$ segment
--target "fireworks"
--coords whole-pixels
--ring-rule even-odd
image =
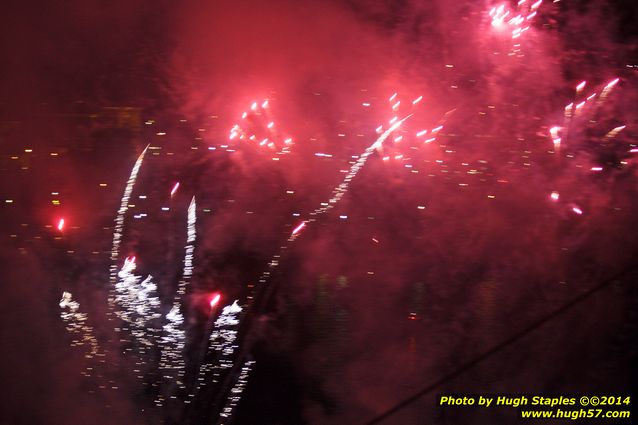
[[[179,188],[180,184],[179,182],[176,182],[172,188],[170,192],[170,196],[173,197]]]
[[[211,308],[215,308],[219,302],[221,298],[221,294],[217,294],[219,293],[215,294],[214,294],[212,298],[210,299],[209,304]]]
[[[232,414],[241,400],[241,396],[246,387],[250,373],[256,361],[248,360],[245,361],[235,382],[235,384],[230,391],[230,395],[220,414],[220,419],[218,422],[219,425],[223,425],[225,423],[232,423]]]
[[[234,124],[230,130],[228,137],[230,141],[238,141],[246,143],[251,143],[260,148],[267,149],[273,152],[275,156],[271,159],[278,160],[278,156],[289,154],[291,148],[294,144],[292,137],[284,136],[282,132],[272,118],[269,109],[269,101],[267,99],[260,103],[256,102],[251,103],[250,111],[243,112],[241,116],[241,123]]]
[[[306,226],[306,222],[305,221],[301,223],[296,227],[294,228],[291,234],[291,236],[295,236],[296,235]]]
[[[543,0],[539,0],[527,8],[526,9],[527,1],[519,1],[515,12],[508,10],[504,4],[491,8],[488,14],[491,19],[491,26],[498,29],[508,28],[512,39],[516,39],[529,29],[529,22],[536,16],[538,8],[539,8]]]
[[[125,258],[124,264],[118,274],[118,280],[115,290],[116,294],[115,301],[119,308],[114,314],[128,325],[127,329],[133,337],[132,346],[128,351],[136,350],[136,355],[140,358],[140,362],[144,363],[146,350],[156,346],[158,336],[160,331],[154,326],[154,322],[160,318],[160,301],[157,295],[157,288],[151,275],[141,281],[141,277],[133,274],[136,267],[135,257]]]
[[[395,189],[408,178],[431,180],[436,196],[427,191],[414,196],[406,208],[418,221],[436,211],[445,184],[457,193],[480,194],[476,198],[495,206],[508,197],[499,193],[509,191],[528,176],[526,167],[545,167],[549,170],[534,194],[538,204],[550,211],[560,211],[561,220],[582,224],[594,215],[595,209],[583,193],[563,183],[562,174],[575,167],[589,178],[602,180],[614,171],[609,162],[579,153],[584,142],[581,134],[588,125],[604,127],[595,140],[617,145],[631,129],[633,123],[618,120],[601,124],[597,116],[620,80],[616,78],[605,84],[588,75],[588,80],[573,80],[564,88],[566,106],[551,117],[530,115],[524,117],[513,112],[512,127],[503,138],[471,131],[471,120],[461,123],[446,119],[455,108],[436,121],[422,117],[417,110],[436,102],[435,90],[407,93],[403,90],[354,100],[350,106],[362,115],[383,112],[359,131],[371,135],[366,144],[346,146],[342,151],[321,145],[307,149],[307,140],[289,136],[274,112],[279,105],[272,98],[251,101],[241,114],[232,113],[235,124],[224,123],[221,138],[224,144],[212,155],[215,159],[239,149],[259,153],[255,155],[228,155],[223,158],[231,163],[239,157],[248,164],[256,158],[267,156],[295,167],[302,173],[307,161],[339,164],[341,174],[311,203],[301,199],[291,221],[280,232],[281,244],[267,263],[255,284],[229,306],[221,295],[207,287],[202,303],[207,316],[205,325],[200,313],[193,313],[191,281],[195,275],[198,221],[196,200],[193,196],[186,212],[186,243],[181,265],[169,290],[158,291],[158,281],[153,276],[137,275],[137,258],[121,258],[120,248],[124,237],[127,212],[146,149],[138,157],[128,179],[115,220],[112,249],[108,301],[123,353],[135,355],[137,364],[149,370],[155,367],[160,376],[153,384],[156,405],[164,407],[173,402],[193,406],[200,399],[210,403],[210,393],[215,395],[214,409],[220,423],[231,419],[256,363],[250,354],[254,319],[271,293],[269,280],[283,261],[283,253],[301,237],[310,237],[326,230],[316,222],[333,212],[338,225],[349,226],[358,220],[358,211],[346,211],[344,201],[366,165],[374,163]],[[505,34],[508,45],[524,36],[530,39],[536,31],[530,30],[542,3],[521,0],[515,9],[504,4],[493,7],[488,13],[492,30]],[[74,338],[74,345],[89,346],[89,358],[97,356],[100,347],[77,304],[66,291],[61,302],[62,317]],[[158,190],[165,199],[170,186],[171,211],[179,211],[182,196],[177,194],[191,189],[189,177],[182,186],[173,180]],[[362,235],[363,245],[381,250],[392,243],[377,228]],[[492,110],[503,107],[498,103],[479,110],[495,126],[505,119]],[[347,130],[338,127],[330,136],[349,144]],[[452,106],[441,102],[430,112],[435,119]],[[460,107],[463,119],[478,112],[464,105]],[[535,139],[529,138],[523,126],[534,127]],[[204,206],[210,201],[198,194],[198,201]],[[61,218],[56,229],[63,231],[66,222]],[[496,141],[488,146],[475,146],[485,140]],[[271,167],[282,167],[268,160],[264,168]],[[382,194],[385,185],[381,183],[374,187]],[[214,289],[226,292],[224,287],[215,282]],[[622,152],[636,153],[633,145]],[[457,71],[453,65],[446,65],[450,73]],[[522,106],[511,101],[511,110]],[[452,105],[463,105],[454,98]],[[554,155],[537,159],[548,152]],[[160,302],[159,292],[166,298]]]
[[[208,343],[200,361],[200,365],[195,388],[190,394],[188,398],[189,403],[208,385],[217,385],[220,383],[222,370],[231,368],[233,364],[232,358],[237,348],[235,342],[237,338],[237,329],[240,323],[238,316],[242,311],[236,300],[233,303],[223,308],[221,313],[213,324],[213,328],[208,338]]]
[[[182,312],[182,303],[193,272],[193,256],[196,238],[196,201],[194,196],[188,208],[187,233],[187,242],[183,264],[182,276],[179,282],[173,301],[171,309],[165,318],[167,323],[163,326],[163,334],[160,344],[162,348],[159,366],[163,377],[168,383],[163,387],[169,390],[157,396],[156,404],[160,406],[167,397],[172,397],[173,385],[183,390],[186,386],[184,379],[186,366],[184,349],[186,342],[186,333],[184,325],[184,316]]]
[[[189,285],[190,279],[193,273],[193,257],[195,248],[196,236],[196,200],[193,196],[189,205],[187,215],[187,243],[183,262],[182,279],[180,280],[178,288],[174,297],[173,305],[179,304],[186,293],[187,286]]]
[[[615,85],[619,82],[618,77],[605,85],[596,103],[591,101],[598,95],[594,92],[584,98],[586,99],[579,101],[577,100],[582,99],[582,94],[587,82],[583,81],[576,86],[576,92],[574,100],[564,107],[564,121],[562,126],[552,126],[549,131],[552,142],[556,150],[560,149],[562,141],[570,138],[571,131],[580,123],[581,117],[587,112],[591,115],[595,114],[599,109],[604,101],[608,96]],[[627,127],[623,125],[609,130],[607,134],[602,139],[607,140],[612,139]]]
[[[307,221],[314,221],[316,217],[325,213],[335,207],[347,192],[349,188],[350,183],[356,176],[366,163],[369,157],[376,151],[381,149],[386,139],[408,119],[412,115],[408,115],[402,119],[393,123],[390,128],[386,130],[363,152],[350,168],[343,180],[332,192],[333,196],[325,203],[322,203],[322,206],[310,213],[311,218]],[[298,228],[297,232],[293,232],[288,241],[292,241],[296,238],[301,227]],[[396,92],[390,99],[396,98]]]
[[[122,239],[124,228],[125,215],[128,210],[129,200],[136,182],[137,176],[149,146],[147,146],[138,157],[132,169],[120,202],[120,207],[116,215],[111,252],[111,258],[112,264],[110,270],[110,282],[113,288],[115,287],[117,276],[117,266],[116,262],[118,261],[120,244]],[[109,309],[113,310],[114,297],[111,289],[109,296]]]
[[[80,304],[72,299],[72,293],[64,291],[62,295],[59,305],[62,310],[61,317],[66,324],[67,331],[74,336],[72,346],[88,346],[88,350],[85,354],[85,358],[92,359],[100,353],[100,348],[92,327],[87,324],[87,314],[80,312]]]

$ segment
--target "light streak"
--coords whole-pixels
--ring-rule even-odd
[[[555,126],[550,128],[550,135],[552,139],[553,144],[556,150],[560,148],[561,141],[561,137],[559,137],[558,132],[563,129],[562,128],[562,127]]]
[[[619,78],[615,78],[615,79],[609,82],[604,88],[604,90],[609,90],[615,86],[619,81]]]
[[[301,222],[298,226],[294,228],[291,234],[291,236],[293,236],[297,234],[306,226],[306,222],[304,221],[305,222]]]
[[[582,91],[585,86],[587,82],[588,81],[583,81],[577,85],[576,88],[576,92],[578,93]]]
[[[180,185],[179,181],[178,183],[177,181],[172,188],[170,192],[170,196],[173,197],[177,191]]]
[[[196,200],[194,196],[188,208],[187,229],[187,243],[183,263],[182,277],[179,281],[171,309],[165,317],[166,323],[163,327],[163,333],[160,343],[161,350],[159,367],[162,372],[162,376],[167,385],[163,386],[163,393],[158,395],[155,401],[158,406],[163,404],[163,399],[172,395],[175,387],[185,390],[185,363],[184,352],[186,341],[186,334],[184,328],[184,316],[182,312],[183,300],[193,272],[193,260],[196,238]]]
[[[505,3],[491,8],[487,15],[491,18],[491,27],[500,32],[501,31],[506,34],[510,34],[512,40],[518,39],[522,34],[530,29],[529,25],[537,15],[538,10],[543,0],[539,0],[527,8],[525,1],[519,1],[516,7],[516,11],[507,10]],[[520,43],[511,45],[509,56],[517,55],[520,51]],[[526,26],[522,25],[527,22]]]
[[[179,303],[186,292],[187,287],[190,282],[190,279],[193,273],[193,261],[196,238],[197,238],[196,227],[196,222],[197,218],[196,209],[197,206],[195,197],[193,197],[190,202],[187,214],[187,241],[183,263],[182,278],[179,283],[174,299],[174,304]]]
[[[623,126],[619,126],[609,131],[604,137],[604,139],[611,139],[613,138],[619,133],[627,127],[624,124]]]
[[[87,314],[79,311],[80,305],[77,301],[74,301],[70,292],[65,291],[62,295],[59,305],[62,310],[60,315],[66,326],[67,331],[74,336],[71,346],[87,346],[88,350],[85,354],[85,358],[91,359],[100,354],[100,348],[97,339],[94,334],[93,328],[86,323],[88,319]]]
[[[150,145],[147,146],[138,157],[132,169],[124,191],[116,217],[115,222],[111,252],[111,263],[109,277],[110,284],[108,298],[109,312],[112,313],[114,306],[114,289],[117,279],[118,268],[117,263],[119,255],[119,251],[124,230],[124,221],[125,215],[128,210],[129,200],[136,182],[138,173],[143,162],[144,157]]]
[[[243,310],[236,299],[232,304],[225,306],[219,316],[213,324],[211,332],[207,340],[200,360],[200,364],[194,389],[189,394],[188,399],[193,400],[202,389],[209,385],[218,385],[222,382],[221,375],[222,371],[226,371],[232,368],[233,364],[232,358],[235,352],[238,347],[235,342],[237,338],[238,325],[240,324],[239,315]]]
[[[123,330],[128,331],[133,338],[126,350],[130,352],[135,349],[135,355],[139,356],[139,363],[145,363],[145,354],[157,344],[160,330],[151,324],[160,318],[160,301],[157,295],[157,288],[150,275],[144,280],[134,274],[136,267],[136,256],[126,258],[122,267],[118,273],[118,281],[115,287],[115,302],[120,308],[115,312],[116,316],[124,322]]]
[[[216,294],[214,294],[209,303],[210,307],[213,308],[218,304],[221,299],[221,295],[218,293]]]
[[[347,192],[351,182],[365,165],[370,156],[376,151],[380,150],[385,140],[407,120],[413,115],[409,115],[400,120],[397,120],[370,145],[364,151],[352,165],[344,177],[341,183],[333,189],[331,198],[326,202],[321,202],[321,207],[317,208],[309,214],[310,218],[300,223],[291,233],[287,242],[290,243],[294,242],[302,230],[310,223],[316,221],[317,217],[327,212],[336,206]],[[265,284],[270,276],[273,269],[277,267],[279,263],[278,259],[281,255],[281,251],[287,248],[287,244],[281,247],[279,254],[274,255],[268,265],[267,270],[263,272],[258,280],[258,284]],[[234,368],[235,364],[232,360],[220,359],[218,364],[220,368]],[[230,356],[234,352],[234,348],[227,350]],[[200,376],[206,372],[203,367],[200,371]],[[233,342],[237,332],[231,333]],[[211,338],[217,335],[215,331],[211,334]],[[255,298],[251,296],[250,299]]]
[[[244,362],[234,386],[232,388],[224,406],[220,413],[220,417],[217,423],[218,425],[222,425],[226,423],[231,424],[233,421],[232,415],[235,409],[241,400],[241,396],[248,382],[248,379],[253,367],[256,362],[253,360],[248,360]]]
[[[254,141],[260,140],[256,145],[275,151],[275,155],[285,155],[291,153],[290,149],[293,144],[293,139],[290,137],[283,138],[277,124],[271,118],[268,110],[269,100],[265,100],[260,104],[254,101],[250,108],[250,112],[244,112],[241,117],[245,122],[243,125],[235,124],[231,127],[229,134],[229,140]],[[233,151],[226,146],[223,146],[229,152]],[[279,158],[271,158],[274,160],[279,160]],[[247,117],[252,119],[246,121]]]
[[[61,218],[58,223],[57,228],[59,231],[63,231],[63,230],[65,226],[65,219],[63,218]]]
[[[159,394],[155,401],[158,406],[162,406],[162,400],[172,395],[175,387],[184,388],[185,386],[183,381],[185,364],[183,355],[183,351],[185,346],[185,332],[183,329],[184,317],[180,310],[180,306],[174,304],[169,312],[165,317],[166,323],[163,327],[163,332],[160,343],[161,350],[159,367],[161,371],[163,380],[167,384],[162,387],[163,391]]]
[[[607,83],[603,89],[599,98],[599,102],[600,102],[604,101],[611,91],[618,83],[621,80],[618,78],[616,78]]]
[[[321,215],[334,208],[348,191],[350,183],[363,167],[369,158],[375,151],[380,150],[384,142],[395,130],[399,128],[404,121],[408,119],[411,115],[409,115],[404,118],[396,122],[375,140],[359,157],[356,162],[352,165],[342,181],[332,192],[332,197],[320,207],[310,213],[311,218],[303,222],[294,229],[288,240],[290,242],[294,241],[298,236],[300,231],[309,223],[316,220],[317,216]]]

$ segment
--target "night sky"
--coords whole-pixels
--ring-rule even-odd
[[[509,2],[352,0],[316,1],[71,1],[4,4],[0,20],[0,264],[3,276],[0,336],[1,424],[367,424],[396,407],[380,424],[498,424],[554,422],[523,421],[513,408],[439,407],[436,398],[444,394],[635,395],[637,354],[638,191],[638,7],[631,1],[574,0]]]

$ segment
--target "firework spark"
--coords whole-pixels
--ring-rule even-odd
[[[72,346],[88,346],[88,350],[85,354],[86,358],[91,359],[100,354],[100,347],[94,333],[93,327],[87,324],[88,317],[86,313],[80,312],[80,304],[72,299],[72,293],[64,291],[62,295],[59,305],[62,310],[61,315],[62,320],[66,323],[66,328],[68,332],[74,336]]]
[[[111,252],[111,258],[112,264],[110,268],[110,279],[111,287],[109,291],[109,308],[113,312],[114,304],[114,288],[117,281],[117,263],[119,255],[119,250],[121,242],[123,236],[125,215],[128,210],[129,204],[129,200],[136,182],[137,176],[149,146],[148,144],[137,159],[132,169],[128,180],[120,203],[120,207],[116,215]]]

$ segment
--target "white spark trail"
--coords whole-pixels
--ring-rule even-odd
[[[210,385],[218,384],[222,378],[220,372],[232,368],[233,364],[232,357],[238,347],[235,343],[240,323],[238,316],[243,310],[236,300],[230,305],[224,307],[220,315],[213,324],[213,329],[208,339],[199,370],[195,388],[193,392],[189,395],[189,402],[193,400],[195,397],[205,386]],[[209,357],[214,357],[214,361],[205,361]]]
[[[185,254],[183,262],[183,272],[175,295],[173,305],[179,304],[186,291],[193,273],[193,260],[196,238],[196,199],[193,197],[188,209],[187,228],[187,244],[185,248]]]
[[[86,324],[88,318],[87,314],[79,311],[80,305],[77,301],[74,301],[70,292],[65,291],[62,295],[59,305],[62,310],[60,315],[66,326],[67,331],[74,336],[71,346],[88,346],[88,352],[84,354],[86,358],[91,359],[100,354],[100,349],[96,336],[95,338],[93,327]]]
[[[413,115],[409,115],[396,122],[384,132],[363,152],[355,163],[351,167],[341,183],[332,191],[332,198],[309,214],[314,217],[306,221],[306,223],[315,221],[317,216],[321,215],[334,208],[348,191],[350,183],[364,166],[369,158],[375,151],[380,150],[385,140],[396,130],[402,125],[402,123]],[[288,241],[293,241],[301,232],[293,232]]]
[[[169,388],[173,388],[173,384],[182,389],[185,389],[185,363],[184,352],[186,341],[186,333],[184,329],[184,316],[182,312],[183,300],[193,273],[193,261],[196,238],[196,200],[194,196],[188,208],[187,231],[187,242],[183,264],[183,270],[170,312],[166,316],[167,323],[162,327],[164,331],[161,341],[160,368],[162,372],[162,377],[169,382]],[[171,396],[172,390],[168,389],[166,393],[157,397],[156,404],[161,405],[165,396]]]
[[[279,259],[283,250],[287,249],[287,245],[294,242],[308,223],[316,221],[317,217],[329,211],[337,205],[347,192],[351,182],[365,165],[370,156],[376,151],[380,150],[385,140],[407,120],[413,115],[411,114],[400,120],[395,120],[391,126],[381,134],[377,138],[371,145],[367,147],[357,160],[351,167],[340,184],[333,189],[331,198],[319,208],[310,213],[311,218],[304,221],[294,229],[288,239],[288,244],[281,246],[279,253],[274,255],[268,265],[267,270],[263,272],[258,280],[259,285],[252,291],[256,291],[266,283],[271,273],[279,264]],[[231,357],[237,346],[232,344],[236,336],[236,330],[229,331],[224,329],[219,329],[216,322],[215,329],[211,335],[211,345],[213,349],[221,351],[222,355],[218,359],[215,366],[211,366],[215,370],[227,369],[230,374],[235,367],[235,361],[240,360],[242,365],[241,371],[225,400],[224,406],[220,412],[220,424],[231,418],[232,411],[240,400],[240,395],[247,383],[249,374],[255,362],[238,359],[233,360]],[[254,299],[254,295],[248,295],[244,308],[248,309]],[[213,346],[213,338],[222,340]],[[215,379],[219,379],[216,372]],[[390,101],[397,96],[393,95]]]
[[[154,346],[157,342],[159,329],[153,327],[153,322],[161,317],[160,310],[160,301],[157,295],[157,288],[150,275],[144,280],[133,273],[136,267],[135,259],[127,258],[118,274],[119,279],[116,285],[115,303],[120,307],[114,314],[125,323],[133,338],[133,347],[127,350],[131,351],[135,347],[141,363],[145,363],[145,355],[148,348]]]
[[[129,200],[136,182],[138,173],[140,169],[146,152],[149,146],[148,144],[137,159],[132,169],[120,203],[120,207],[116,216],[111,253],[110,280],[109,296],[108,298],[109,308],[112,312],[114,305],[114,287],[117,281],[117,264],[122,237],[123,236],[125,215],[128,210]]]

